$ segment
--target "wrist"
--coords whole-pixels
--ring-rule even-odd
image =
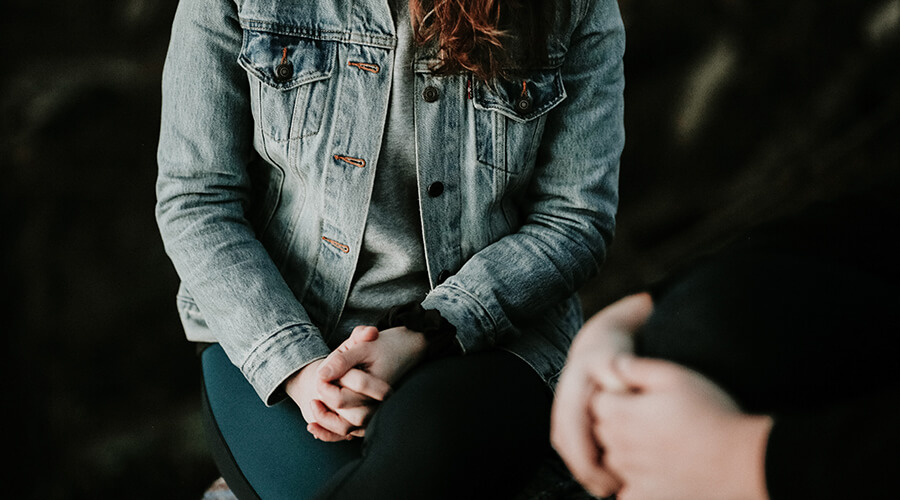
[[[293,395],[302,383],[304,379],[309,377],[310,375],[314,375],[317,369],[318,365],[322,363],[324,359],[316,359],[305,365],[296,371],[286,379],[283,385],[284,391],[293,399]]]
[[[429,345],[428,341],[423,333],[403,326],[395,327],[403,337],[403,346],[407,349],[409,362],[405,368],[408,369],[418,364],[426,359]]]
[[[454,348],[458,351],[458,344],[456,340],[456,328],[441,316],[440,312],[432,309],[426,310],[418,303],[409,303],[389,309],[375,325],[380,330],[403,327],[408,334],[416,334],[416,340],[423,341],[423,354],[418,361],[429,360],[448,355],[454,353]]]

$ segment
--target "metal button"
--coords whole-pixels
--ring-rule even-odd
[[[447,280],[451,275],[450,271],[446,270],[443,270],[438,274],[437,279],[438,284],[440,284]]]
[[[292,78],[293,74],[293,65],[289,62],[278,64],[275,68],[275,75],[274,79],[276,83],[284,83],[288,81]]]
[[[442,182],[438,181],[433,183],[428,186],[427,192],[430,197],[437,197],[442,194],[444,190],[444,186]]]
[[[516,104],[516,108],[519,113],[524,114],[529,112],[532,108],[533,101],[530,97],[526,96],[522,96],[517,100]]]
[[[439,92],[437,88],[432,86],[427,86],[423,92],[423,97],[425,101],[431,103],[437,101],[439,97]]]

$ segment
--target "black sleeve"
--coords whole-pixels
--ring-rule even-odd
[[[900,427],[897,422],[900,411],[900,390],[885,390],[832,405],[826,409],[809,413],[777,416],[769,438],[766,456],[766,478],[771,500],[789,500],[805,498],[826,499],[866,499],[897,498],[897,473],[900,469]]]
[[[776,416],[766,456],[767,481],[773,499],[820,498],[885,498],[897,494],[893,482],[900,455],[898,398],[900,375],[893,338],[900,335],[900,291],[898,267],[900,218],[896,196],[870,195],[816,206],[801,214],[761,226],[667,280],[653,291],[655,311],[636,339],[637,354],[671,360],[699,371],[728,391],[747,412]]]

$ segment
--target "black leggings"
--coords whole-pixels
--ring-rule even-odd
[[[497,350],[441,359],[411,371],[373,416],[364,439],[329,444],[311,438],[297,406],[289,399],[267,408],[217,344],[202,353],[205,421],[216,463],[232,490],[241,500],[294,498],[365,499],[428,498],[511,498],[528,483],[542,461],[551,453],[548,439],[551,393],[536,373],[523,361],[509,353]]]

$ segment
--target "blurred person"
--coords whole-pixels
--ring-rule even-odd
[[[590,493],[626,500],[657,499],[699,499],[894,498],[893,474],[900,466],[898,419],[900,376],[893,339],[900,331],[900,295],[897,233],[900,223],[894,188],[883,192],[817,205],[804,213],[763,225],[728,246],[677,273],[647,293],[632,294],[602,310],[587,322],[572,344],[553,407],[551,441],[576,478]]]
[[[623,25],[615,0],[513,0],[366,0],[360,1],[182,0],[178,7],[163,76],[162,124],[158,155],[157,218],[167,252],[181,279],[177,302],[188,338],[207,346],[201,353],[205,419],[216,464],[238,498],[504,498],[517,493],[551,451],[548,438],[551,391],[582,318],[576,290],[597,272],[613,234],[623,133]]]

